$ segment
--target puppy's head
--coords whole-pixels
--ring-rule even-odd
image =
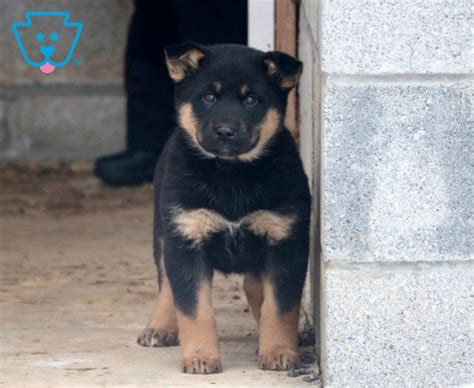
[[[188,134],[193,145],[208,157],[239,160],[252,160],[257,158],[263,153],[268,142],[281,127],[285,116],[288,92],[295,86],[302,70],[302,63],[290,56],[279,52],[270,52],[266,53],[243,46],[229,45],[201,46],[193,42],[170,47],[165,50],[169,74],[176,84],[175,97],[179,124]]]

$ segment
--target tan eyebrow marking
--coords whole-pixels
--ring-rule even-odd
[[[212,86],[213,88],[216,93],[220,93],[222,90],[222,83],[218,81],[217,81],[212,84]]]
[[[250,89],[248,85],[247,84],[243,84],[240,89],[240,93],[243,97],[244,96],[249,93]]]

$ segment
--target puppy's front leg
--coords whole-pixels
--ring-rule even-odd
[[[211,299],[212,270],[204,261],[197,250],[188,246],[185,242],[177,238],[169,239],[165,247],[165,256],[166,268],[173,293],[176,309],[182,353],[182,372],[187,373],[207,374],[221,372],[222,368],[219,355],[217,331]]]

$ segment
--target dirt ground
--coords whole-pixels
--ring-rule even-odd
[[[38,167],[0,166],[0,320],[1,327],[0,387],[143,386],[176,387],[180,386],[281,387],[305,387],[319,385],[319,380],[307,383],[311,376],[289,377],[286,372],[263,372],[256,365],[257,330],[242,293],[240,278],[217,276],[213,295],[218,323],[224,373],[217,375],[199,376],[182,374],[179,369],[180,359],[179,348],[145,348],[136,344],[136,336],[143,328],[153,307],[156,289],[155,270],[151,255],[152,185],[130,188],[115,189],[103,186],[93,177],[89,164],[68,166]],[[311,362],[311,350],[303,349],[303,361]]]

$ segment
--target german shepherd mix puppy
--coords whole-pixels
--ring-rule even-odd
[[[180,342],[182,349],[182,371],[186,373],[214,373],[222,371],[215,320],[211,300],[211,285],[214,271],[244,274],[244,287],[250,307],[259,327],[259,349],[258,364],[261,369],[284,370],[295,367],[298,360],[298,327],[300,303],[307,267],[310,214],[310,197],[307,180],[292,136],[283,124],[289,91],[294,87],[302,71],[302,63],[281,52],[263,52],[238,45],[204,46],[188,43],[166,49],[167,64],[170,76],[176,84],[175,97],[179,126],[168,141],[156,169],[155,217],[154,226],[154,255],[158,271],[159,291],[155,309],[147,326],[137,340],[142,346],[175,346]]]

